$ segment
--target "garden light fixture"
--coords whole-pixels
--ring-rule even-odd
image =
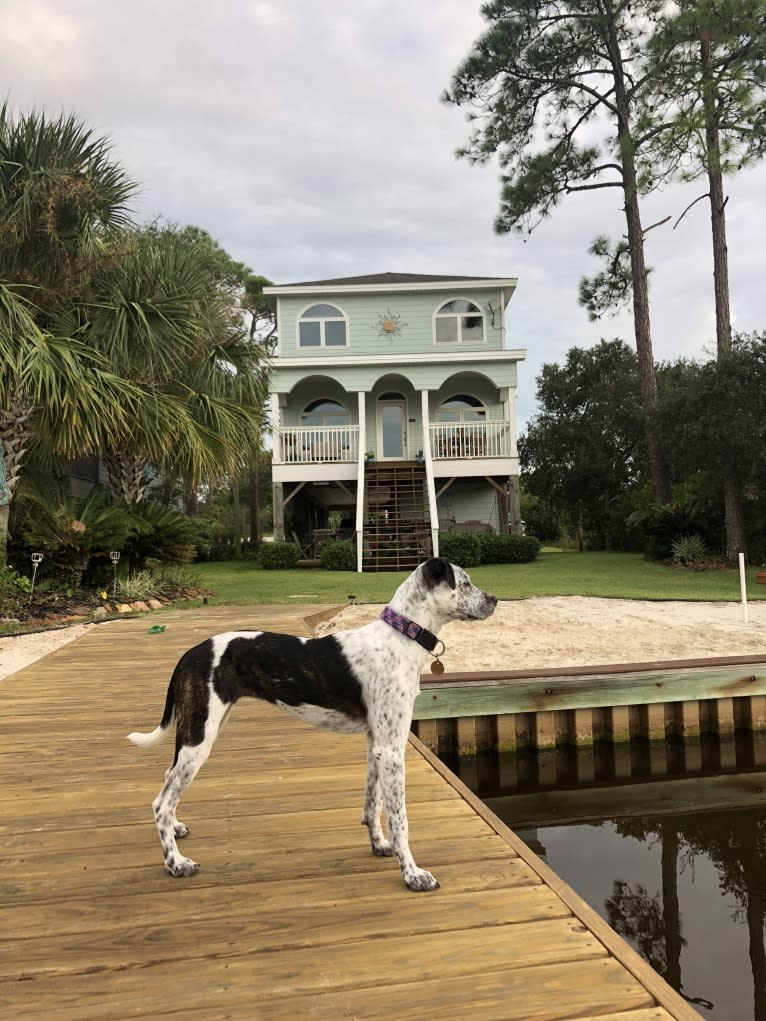
[[[39,553],[32,553],[31,558],[33,565],[33,573],[30,594],[30,602],[33,595],[37,570],[38,566],[43,559],[43,554],[38,552]]]
[[[109,555],[113,565],[113,596],[116,597],[117,571],[117,566],[121,556],[120,551],[111,551]]]

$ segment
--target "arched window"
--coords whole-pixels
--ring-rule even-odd
[[[485,340],[484,316],[480,308],[472,302],[465,299],[453,299],[442,305],[434,315],[434,339],[437,344],[470,343],[479,343]]]
[[[301,415],[301,425],[321,427],[344,425],[350,424],[351,420],[348,410],[342,404],[330,399],[319,399],[308,404]]]
[[[457,395],[441,403],[437,411],[437,422],[466,424],[464,423],[486,422],[486,410],[479,400],[469,395]]]
[[[444,401],[437,410],[436,447],[436,456],[451,458],[474,457],[484,456],[487,451],[487,420],[486,409],[479,400],[472,396],[464,394],[459,394]]]
[[[347,346],[347,320],[343,312],[332,304],[318,303],[307,308],[301,315],[298,322],[298,331],[299,347],[342,347]]]

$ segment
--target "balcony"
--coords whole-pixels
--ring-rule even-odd
[[[275,450],[275,463],[290,465],[302,464],[311,465],[332,463],[356,464],[359,454],[359,427],[355,425],[320,427],[287,427],[277,430],[277,444]],[[510,425],[506,420],[469,423],[436,423],[429,426],[433,461],[456,460],[465,461],[517,457],[512,439]]]
[[[350,425],[320,427],[291,427],[278,430],[282,455],[281,462],[287,464],[353,463],[358,460],[359,427]]]
[[[470,423],[438,423],[430,425],[431,448],[433,460],[497,458],[516,457],[516,451],[512,449],[510,425],[507,421],[487,421]]]

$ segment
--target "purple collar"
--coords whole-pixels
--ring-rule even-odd
[[[440,640],[432,633],[391,608],[387,605],[380,614],[380,618],[396,630],[413,640],[432,653],[434,649]]]

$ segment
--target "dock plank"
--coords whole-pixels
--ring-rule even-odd
[[[373,858],[360,819],[366,756],[364,740],[313,731],[271,707],[250,703],[238,706],[213,755],[183,801],[181,816],[193,829],[186,846],[202,863],[200,874],[184,881],[171,879],[164,869],[149,807],[172,755],[172,743],[143,751],[125,742],[128,731],[155,727],[174,662],[186,648],[210,634],[247,627],[311,635],[308,616],[322,607],[214,608],[163,615],[166,633],[150,637],[145,619],[106,624],[0,683],[0,706],[7,723],[0,768],[0,1015],[17,1018],[48,1016],[64,1021],[143,1017],[242,1021],[314,1018],[432,1019],[450,1011],[454,1017],[534,1021],[599,1018],[603,1021],[689,1021],[700,1018],[602,922],[504,826],[476,803],[414,738],[406,754],[412,849],[422,866],[435,870],[443,888],[416,896],[404,888],[393,860]]]

